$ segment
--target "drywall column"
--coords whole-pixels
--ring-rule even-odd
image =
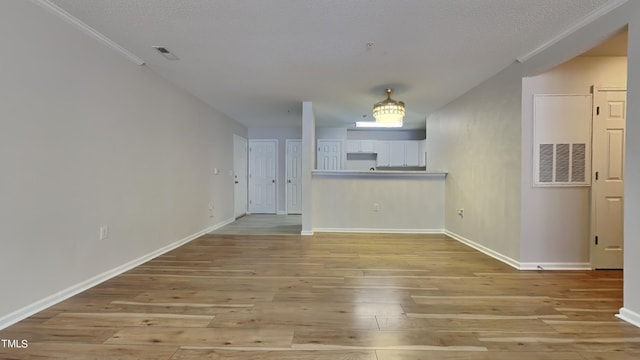
[[[637,220],[640,213],[640,170],[640,141],[626,141],[625,199],[624,240],[624,306],[620,311],[620,317],[636,326],[640,326],[640,277],[640,263],[638,259],[640,252],[640,224]],[[640,139],[640,103],[631,99],[637,99],[640,95],[640,35],[640,20],[631,19],[629,26],[628,55],[628,85],[627,100],[627,116],[626,139]]]
[[[303,106],[302,113],[302,228],[301,235],[313,235],[312,224],[312,200],[313,196],[312,187],[312,172],[315,167],[315,115],[314,117],[312,102],[306,101],[301,105]]]

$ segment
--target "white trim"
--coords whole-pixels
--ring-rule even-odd
[[[240,190],[238,186],[234,183],[234,215],[236,219],[240,217],[248,214],[248,204],[249,200],[248,189],[248,181],[249,167],[248,169],[249,158],[248,139],[245,138],[236,134],[233,134],[233,168],[234,182],[238,181],[239,181],[237,177],[239,172],[241,169],[237,168],[237,159],[238,155],[236,151],[239,145],[244,141],[244,152],[246,156],[243,160],[242,168],[244,166],[244,179],[240,179],[244,182],[245,187],[244,191],[246,200],[242,209],[238,209],[236,201]]]
[[[75,27],[75,28],[97,40],[113,50],[119,53],[135,64],[138,65],[144,65],[146,62],[99,32],[50,1],[48,0],[31,0],[36,4],[44,8],[53,14]]]
[[[364,228],[313,228],[313,231],[320,232],[350,233],[374,233],[407,234],[444,234],[446,230],[440,229],[386,229]]]
[[[590,263],[587,262],[583,263],[519,263],[519,269],[522,270],[592,270]]]
[[[228,219],[168,245],[102,273],[46,297],[4,316],[0,317],[0,330],[1,330],[45,309],[114,277],[176,248],[234,221],[234,219]]]
[[[581,19],[565,30],[531,51],[516,58],[519,63],[523,63],[531,58],[547,49],[582,28],[627,2],[627,0],[615,0],[609,2],[605,5],[593,11]]]
[[[196,236],[196,237],[186,242],[188,242],[200,236],[210,233],[222,227],[232,223],[236,221],[236,219],[234,218],[229,218],[206,229],[200,232],[204,232],[203,234],[199,235],[195,234],[191,236]],[[176,246],[177,247],[182,245],[183,244]]]
[[[623,307],[624,308],[620,308],[619,312],[620,313],[615,316],[637,327],[640,327],[640,314],[631,310],[627,309]]]
[[[287,215],[288,213],[286,211],[278,210],[276,213],[276,215]]]
[[[444,234],[460,242],[481,252],[508,265],[520,270],[520,266],[519,262],[511,258],[497,252],[473,241],[462,236],[447,230],[445,230]]]
[[[314,235],[314,232],[312,231],[302,230],[301,233],[302,236],[309,236]]]

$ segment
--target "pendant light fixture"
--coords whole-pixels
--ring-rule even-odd
[[[377,123],[382,124],[388,124],[392,127],[401,127],[405,113],[405,106],[404,102],[391,99],[391,95],[393,90],[389,88],[385,91],[387,95],[386,99],[375,104],[373,108],[373,115]]]

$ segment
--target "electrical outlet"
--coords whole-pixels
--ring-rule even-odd
[[[372,209],[372,210],[376,212],[381,210],[380,209],[379,203],[374,203]]]
[[[108,226],[105,225],[100,227],[100,234],[99,239],[101,240],[105,240],[107,239],[109,235],[109,231]]]

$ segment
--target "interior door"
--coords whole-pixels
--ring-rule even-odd
[[[277,140],[249,140],[249,211],[252,213],[276,213],[276,186],[277,178],[276,174],[277,164]]]
[[[234,214],[236,219],[246,214],[247,210],[248,194],[248,186],[247,181],[248,165],[247,140],[235,134],[233,138],[234,150]]]
[[[592,267],[602,269],[623,269],[623,240],[624,174],[626,111],[626,90],[596,89],[594,95],[595,109],[593,131],[593,160],[592,203],[592,221],[593,237],[591,249]]]
[[[301,202],[302,196],[302,179],[301,181],[302,171],[301,167],[302,163],[302,141],[297,139],[295,140],[286,140],[286,209],[288,214],[301,214],[302,210],[302,206]]]
[[[342,170],[342,140],[328,140],[322,139],[317,142],[318,146],[317,159],[317,169],[322,170]]]

